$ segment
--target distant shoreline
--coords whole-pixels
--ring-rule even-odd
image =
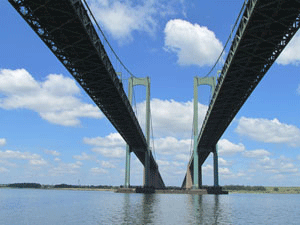
[[[300,187],[281,187],[280,186],[279,191],[266,190],[268,191],[243,191],[245,190],[237,191],[228,191],[230,195],[231,194],[300,194]],[[108,189],[102,188],[18,188],[10,187],[0,186],[0,189],[33,189],[44,190],[48,190],[69,191],[108,191],[115,192],[116,190],[116,188],[106,188]],[[275,187],[269,187],[272,189]]]
[[[46,190],[66,190],[81,191],[114,191],[117,189],[113,188],[109,189],[101,188],[49,188]]]
[[[49,185],[43,185],[36,183],[15,183],[13,184],[0,184],[0,188],[10,188],[21,189],[28,188],[32,189],[49,190],[61,190],[84,191],[116,191],[119,187],[119,186],[97,185],[99,186],[89,185],[69,185],[65,184]],[[222,187],[223,191],[227,191],[231,194],[300,194],[300,187],[293,187],[259,186],[254,186],[232,185],[226,185]],[[178,190],[181,188],[175,187],[167,187],[168,190]]]
[[[81,191],[114,191],[117,189],[113,188],[109,189],[99,188],[22,188],[10,187],[0,186],[0,189],[29,189],[46,190],[60,190],[58,191],[64,190]]]
[[[300,187],[276,187],[268,186],[270,187],[265,187],[266,190],[262,191],[256,191],[238,190],[229,190],[225,188],[223,189],[229,191],[229,194],[300,194]]]
[[[119,187],[104,185],[96,185],[98,186],[92,185],[70,185],[66,184],[46,185],[42,185],[38,183],[14,183],[12,184],[0,184],[0,188],[9,188],[22,189],[26,189],[30,188],[31,189],[50,190],[68,190],[87,191],[112,191],[117,189]]]

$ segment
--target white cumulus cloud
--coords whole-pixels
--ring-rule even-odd
[[[150,105],[151,103],[151,114],[154,134],[156,138],[163,137],[172,136],[178,138],[190,138],[192,130],[193,120],[193,101],[179,102],[174,100],[170,100],[152,99]],[[145,124],[145,102],[137,104],[138,112],[139,112],[138,117],[142,127],[144,130]],[[208,107],[205,105],[198,103],[198,115],[199,127],[201,127],[203,121]]]
[[[83,139],[84,143],[93,146],[93,147],[92,151],[100,154],[106,157],[113,158],[123,158],[125,155],[125,142],[122,138],[120,134],[116,133],[112,133],[105,137],[101,137],[89,138],[86,137]]]
[[[221,175],[228,176],[232,175],[232,172],[228,169],[230,168],[219,168],[219,172]]]
[[[30,165],[35,166],[43,166],[48,164],[46,160],[43,159],[40,155],[31,153],[29,152],[23,152],[17,151],[8,150],[4,151],[0,151],[0,159],[15,160],[27,160]]]
[[[15,163],[13,162],[11,162],[8,160],[0,160],[0,164],[2,164],[2,165],[15,168],[19,166]]]
[[[155,149],[157,154],[168,155],[176,155],[182,153],[189,153],[190,148],[191,144],[191,140],[189,139],[177,139],[173,137],[167,137],[165,138],[160,138],[155,140]]]
[[[218,143],[218,151],[220,155],[232,155],[241,152],[245,151],[245,147],[242,143],[236,144],[233,143],[226,139],[221,139]]]
[[[169,100],[151,99],[151,112],[154,135],[155,135],[154,140],[156,154],[165,155],[172,155],[177,160],[184,161],[182,160],[188,161],[191,147],[191,137],[193,117],[193,105],[192,101],[182,102],[178,102],[174,100]],[[118,133],[112,133],[104,137],[94,137],[90,138],[86,137],[83,139],[83,143],[93,146],[92,151],[100,154],[106,157],[113,158],[121,158],[125,156],[125,142]],[[143,129],[145,126],[145,101],[137,105],[140,124]],[[198,103],[199,114],[199,126],[200,128],[208,107]]]
[[[209,164],[208,164],[204,166],[202,166],[202,171],[203,175],[211,175],[213,171],[213,166]]]
[[[263,157],[271,155],[271,153],[263,149],[259,149],[255,150],[249,151],[244,151],[243,154],[244,157],[251,158]]]
[[[116,168],[116,166],[113,162],[109,161],[101,161],[101,165],[103,168],[107,168],[111,169],[112,168]]]
[[[284,143],[294,147],[296,146],[300,146],[300,129],[295,126],[282,123],[277,119],[270,120],[266,119],[258,118],[251,118],[241,117],[237,126],[236,131],[238,134],[243,135],[249,137],[254,140],[266,143]]]
[[[109,147],[120,147],[125,145],[125,142],[119,133],[112,133],[104,137],[89,138],[85,137],[83,140],[85,144],[94,145],[92,146]]]
[[[175,155],[175,159],[182,161],[187,162],[190,160],[191,156],[189,153],[187,154],[180,153],[182,154],[177,154]]]
[[[73,158],[77,160],[92,160],[95,158],[93,156],[86,154],[88,153],[82,152],[81,155],[75,155],[71,158]]]
[[[54,150],[45,150],[44,152],[47,154],[54,156],[59,156],[60,154],[60,153]]]
[[[4,151],[0,151],[0,158],[3,159],[13,159],[28,160],[32,160],[41,159],[41,156],[37,154],[33,154],[28,152],[23,152],[17,151],[8,150]]]
[[[74,162],[76,163],[61,163],[57,166],[50,168],[49,173],[52,176],[62,176],[68,174],[75,174],[79,173],[79,170],[82,166],[83,165],[82,162],[78,161]]]
[[[145,0],[136,2],[130,1],[101,0],[91,0],[89,1],[91,9],[96,19],[104,29],[108,31],[112,36],[114,38],[120,41],[130,41],[133,39],[132,34],[134,32],[145,32],[151,35],[153,35],[158,25],[158,18],[164,14],[169,14],[166,6],[157,2],[153,0],[149,1]]]
[[[189,65],[208,66],[213,65],[223,49],[223,45],[216,37],[213,31],[209,30],[207,27],[198,25],[199,24],[193,24],[187,21],[179,19],[169,20],[164,30],[165,36],[165,49],[169,51],[177,54],[178,58],[178,64],[183,65]]]
[[[0,107],[8,110],[17,109],[27,109],[35,111],[44,119],[52,123],[67,126],[75,126],[80,124],[79,118],[84,117],[100,119],[104,116],[96,106],[82,102],[76,95],[80,95],[80,90],[73,79],[62,76],[64,75],[51,74],[47,76],[45,81],[41,82],[36,80],[24,69],[11,70],[7,69],[0,69],[0,94],[5,97],[0,97]]]
[[[108,172],[108,171],[102,168],[96,167],[92,168],[89,170],[94,174],[107,174]]]
[[[125,156],[125,147],[118,147],[110,148],[100,147],[96,147],[92,149],[93,152],[98,153],[106,157],[111,158],[124,158]]]
[[[258,161],[257,166],[259,169],[263,169],[264,171],[268,173],[279,174],[294,174],[299,172],[299,169],[293,164],[291,159],[285,158],[287,157],[282,156],[276,159],[273,159],[267,156],[265,157],[264,157]]]
[[[218,159],[218,165],[221,166],[228,166],[232,165],[232,162],[230,162],[220,157]]]
[[[0,167],[0,173],[5,173],[9,172],[9,170],[3,167]]]
[[[160,166],[170,166],[171,163],[169,161],[165,160],[158,160],[160,159],[156,160],[157,164]]]
[[[0,138],[0,146],[5,146],[6,144],[6,139],[4,138]]]
[[[31,159],[29,162],[30,165],[37,166],[44,166],[48,164],[46,160],[42,159]]]

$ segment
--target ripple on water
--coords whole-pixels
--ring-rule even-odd
[[[157,224],[298,224],[300,217],[299,209],[300,195],[280,194],[233,194],[216,196],[212,195],[161,194],[127,194],[102,191],[86,191],[52,190],[16,189],[0,189],[0,224],[20,225],[31,224],[62,224],[66,225],[71,224]]]

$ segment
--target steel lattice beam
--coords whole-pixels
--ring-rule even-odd
[[[249,0],[246,7],[238,29],[221,73],[218,84],[201,129],[198,140],[198,148],[201,153],[201,148],[210,149],[215,145],[242,106],[282,51],[289,42],[299,28],[300,12],[300,2],[296,0],[275,0],[271,1],[263,0]]]
[[[300,0],[248,0],[248,1],[232,44],[219,78],[216,90],[211,101],[198,138],[198,147],[199,157],[202,157],[202,164],[206,159],[211,151],[213,152],[214,147],[240,109],[277,58],[298,30],[300,26]],[[192,171],[193,160],[193,156],[188,164]]]
[[[121,84],[119,79],[113,67],[81,0],[8,0],[47,46],[67,69],[106,116],[124,139],[130,146],[141,162],[145,164],[145,153],[147,150],[147,145],[145,137]],[[150,156],[150,167],[158,170],[158,167],[152,155]]]

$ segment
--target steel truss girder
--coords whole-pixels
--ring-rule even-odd
[[[90,96],[93,92],[91,88],[87,88],[88,79],[85,83],[84,81],[87,76],[77,79],[77,75],[84,69],[83,66],[90,68],[94,66],[98,67],[98,72],[101,67],[101,72],[106,71],[106,73],[110,78],[109,82],[113,84],[114,89],[117,89],[122,100],[126,101],[127,98],[123,89],[119,87],[119,81],[105,52],[103,46],[99,46],[100,42],[94,41],[99,39],[87,14],[83,6],[80,1],[64,1],[64,3],[58,3],[58,1],[14,1],[10,1],[17,10],[24,18],[50,49],[66,67],[72,74],[75,70],[77,72],[74,76]],[[76,40],[76,45],[73,45],[73,50],[71,55],[64,47],[67,43],[72,46],[70,38],[66,36],[68,34],[79,35],[79,39]],[[143,145],[144,140],[142,132],[132,110],[130,121],[135,121],[135,129],[140,130],[141,141],[141,145]],[[56,18],[45,13],[40,17],[34,16],[40,11],[47,12],[52,11],[56,12]],[[81,42],[85,42],[84,50],[86,46],[89,46],[88,50],[79,52],[75,50],[78,46],[82,46]],[[99,55],[102,60],[93,61],[87,59],[95,58],[95,55]],[[53,23],[47,24],[42,20],[48,20],[53,21],[56,19],[60,20]],[[116,124],[112,121],[112,122],[118,131],[118,124]],[[102,110],[103,105],[96,102]],[[77,31],[85,31],[86,35],[82,35],[82,32]],[[65,39],[66,43],[58,41]],[[53,7],[61,4],[62,7]],[[62,8],[70,8],[67,10],[62,10]],[[73,58],[75,53],[77,53],[77,57]],[[77,29],[73,29],[75,23]],[[55,37],[58,33],[61,37]],[[98,91],[99,87],[93,89]],[[89,50],[94,50],[90,54]],[[60,34],[66,34],[65,37]],[[64,16],[65,20],[61,21]],[[112,116],[108,117],[113,120]],[[92,45],[96,42],[96,46]],[[84,57],[80,57],[82,53]],[[92,76],[96,76],[95,72]],[[97,77],[101,77],[98,73]],[[101,78],[100,81],[104,81]],[[31,10],[33,8],[36,10]],[[76,12],[74,16],[74,11]],[[56,25],[54,29],[52,28]],[[112,85],[108,83],[107,85]],[[124,138],[126,141],[126,136]]]
[[[139,159],[144,164],[144,157],[147,147],[146,140],[127,97],[105,50],[83,5],[81,0],[37,0],[33,1],[29,0],[8,0],[65,67],[78,82],[111,122],[125,140],[132,148]],[[150,168],[157,168],[157,164],[151,155]]]
[[[201,151],[201,147],[209,147],[214,146],[222,135],[229,124],[268,70],[299,28],[300,1],[291,0],[282,1],[278,0],[269,1],[265,0],[249,0],[245,9],[240,23],[220,76],[213,98],[210,104],[198,138],[198,150]]]

